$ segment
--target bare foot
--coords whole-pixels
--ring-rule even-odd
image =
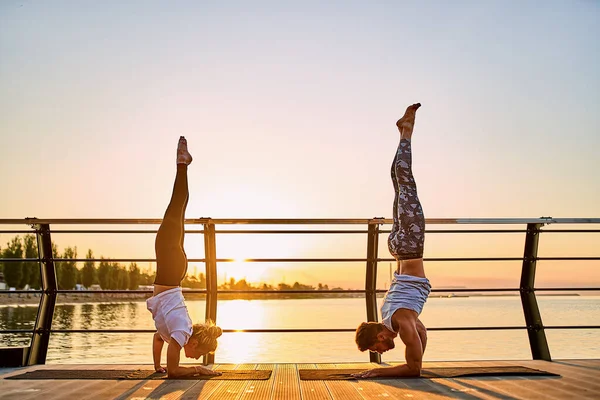
[[[192,157],[188,151],[187,145],[187,141],[184,136],[180,136],[177,151],[177,164],[183,164],[187,165],[191,164],[192,160]]]
[[[407,107],[407,108],[403,117],[397,121],[396,125],[401,135],[401,139],[406,139],[410,140],[411,139],[415,121],[416,111],[421,105],[420,103],[416,103]]]

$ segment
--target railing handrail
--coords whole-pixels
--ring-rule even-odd
[[[237,225],[241,224],[260,225],[332,225],[393,224],[393,219],[379,218],[363,218],[357,219],[343,218],[335,219],[321,218],[313,219],[293,218],[289,219],[273,218],[266,218],[244,219],[240,218],[228,219],[202,217],[198,218],[185,218],[185,224],[203,224],[210,223],[216,225],[232,224]],[[538,218],[427,218],[425,223],[430,225],[443,224],[520,224],[575,224],[600,223],[600,218],[563,218],[542,217]],[[49,219],[25,218],[23,219],[0,219],[0,224],[6,225],[37,224],[45,224],[68,225],[72,224],[83,225],[102,225],[119,224],[123,225],[142,224],[160,224],[163,219],[149,218],[128,218],[110,219],[102,218],[80,219]]]
[[[365,219],[322,219],[281,219],[277,218],[255,219],[216,219],[203,217],[185,220],[185,224],[202,224],[204,229],[185,232],[204,234],[205,258],[189,259],[188,262],[204,262],[206,266],[206,289],[191,289],[183,292],[206,294],[206,317],[216,321],[216,302],[219,294],[312,294],[345,293],[365,294],[368,321],[377,321],[376,295],[386,290],[376,289],[377,263],[395,259],[380,257],[377,253],[379,235],[390,231],[378,228],[383,224],[392,224],[392,220],[378,217]],[[366,262],[365,290],[220,290],[216,284],[217,264],[238,261],[232,258],[216,258],[215,235],[235,233],[260,234],[265,233],[340,233],[358,233],[367,235],[367,255],[363,258],[258,258],[243,259],[248,262]],[[600,288],[535,288],[536,262],[546,260],[599,260],[600,257],[538,257],[537,251],[540,232],[567,232],[598,233],[599,229],[570,229],[542,230],[543,226],[551,224],[600,224],[600,218],[563,218],[541,217],[537,218],[441,218],[425,219],[428,225],[446,224],[485,225],[526,225],[526,229],[472,229],[426,230],[426,232],[451,234],[464,233],[525,233],[525,250],[522,257],[443,257],[424,258],[424,261],[523,261],[521,281],[519,288],[436,288],[432,292],[519,292],[525,315],[525,326],[497,327],[433,327],[428,330],[479,330],[502,329],[527,329],[533,358],[551,360],[544,329],[598,329],[600,326],[543,326],[535,295],[535,291],[551,291],[600,290]],[[41,267],[42,290],[28,291],[28,293],[42,293],[34,330],[26,331],[34,334],[28,356],[28,364],[45,363],[50,333],[79,332],[78,330],[52,329],[51,324],[57,294],[66,293],[152,293],[147,290],[111,290],[91,291],[59,290],[56,280],[54,262],[98,262],[104,259],[54,258],[52,254],[50,233],[152,233],[156,230],[72,230],[52,230],[49,225],[107,225],[160,224],[163,219],[105,219],[101,218],[85,219],[48,219],[26,218],[22,219],[0,219],[0,225],[28,225],[33,228],[38,240],[39,258],[2,259],[3,262],[39,262]],[[324,230],[292,230],[288,229],[270,230],[216,230],[215,225],[366,225],[367,230],[330,229]],[[340,328],[308,329],[229,329],[224,332],[348,332],[352,329]],[[111,261],[155,261],[155,258],[106,258]],[[30,231],[18,230],[0,230],[0,233],[25,233]],[[0,294],[21,293],[25,291],[0,290]],[[101,332],[133,332],[130,330],[97,330]],[[205,356],[205,362],[214,362],[214,355]],[[0,333],[15,332],[26,332],[23,330],[5,330]],[[370,359],[379,363],[380,358],[376,355]]]

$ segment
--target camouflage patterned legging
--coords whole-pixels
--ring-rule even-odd
[[[423,258],[425,223],[423,211],[417,195],[417,190],[411,167],[412,162],[411,149],[411,141],[402,138],[398,147],[391,169],[391,174],[395,192],[393,215],[393,227],[388,239],[388,247],[391,254],[398,260]]]

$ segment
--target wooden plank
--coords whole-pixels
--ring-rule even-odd
[[[121,394],[117,399],[121,400],[134,399],[156,398],[173,400],[181,398],[186,392],[201,382],[205,382],[207,381],[191,380],[143,380],[134,387]],[[135,369],[147,369],[152,368],[147,365],[137,365]],[[218,369],[218,364],[217,366],[213,366],[213,368]],[[130,368],[132,366],[121,366]]]
[[[347,383],[353,386],[356,390],[364,399],[389,398],[394,398],[387,389],[385,385],[383,385],[375,380],[348,380]],[[348,363],[344,364],[335,364],[335,368],[342,369],[361,368],[365,368],[365,369],[378,367],[380,364],[372,363]]]
[[[249,381],[241,380],[233,380],[229,381],[224,381],[209,397],[209,399],[214,400],[234,400],[240,397],[243,392]],[[240,364],[236,365],[234,369],[248,370],[252,370],[256,369],[256,364]]]
[[[114,388],[114,384],[107,388],[107,381],[102,380],[92,381],[70,380],[25,380],[20,382],[22,382],[30,389],[40,390],[33,397],[29,396],[22,396],[21,399],[38,398],[42,397],[46,400],[59,399],[65,398],[65,393],[74,398],[85,398],[92,393],[103,393]],[[100,368],[111,369],[115,369],[115,366],[100,365],[86,365],[72,364],[59,366],[51,365],[35,366],[25,371],[48,369],[78,370],[87,369],[96,369]],[[118,394],[124,387],[133,386],[134,382],[130,382],[132,385],[122,385],[117,390]],[[109,382],[114,383],[114,381]]]
[[[323,380],[317,381],[306,381],[300,380],[298,375],[301,397],[304,400],[330,400],[332,397],[329,392]],[[297,370],[302,369],[316,369],[316,364],[297,364]]]
[[[545,370],[563,375],[565,374],[564,371],[568,371],[569,378],[582,381],[579,383],[588,382],[592,384],[596,383],[600,384],[597,379],[600,371],[600,367],[596,368],[589,366],[584,366],[569,362],[568,363],[560,362],[550,362],[538,360],[528,361],[530,367]]]
[[[346,381],[340,381],[331,380],[327,381],[324,381],[327,388],[333,400],[362,400],[363,398],[358,392],[355,387],[351,385]],[[327,369],[336,368],[336,364],[318,364],[315,366],[319,369]]]
[[[577,385],[570,384],[569,380],[562,377],[514,377],[511,379],[505,379],[507,386],[512,386],[519,395],[524,397],[541,398],[546,394],[546,398],[559,399],[575,398],[572,396],[576,393]],[[515,362],[505,361],[499,361],[497,365],[515,365]],[[551,391],[547,391],[549,380],[553,386]],[[531,364],[523,366],[535,368]],[[538,369],[549,371],[543,367]]]
[[[600,392],[600,384],[598,381],[598,374],[590,374],[586,371],[582,376],[582,370],[575,366],[565,366],[551,362],[536,360],[532,360],[522,365],[560,374],[561,378],[540,378],[536,380],[529,380],[526,384],[528,389],[536,389],[539,393],[544,393],[549,385],[552,385],[551,395],[558,399],[569,398],[587,398]]]
[[[272,399],[300,400],[300,387],[299,385],[297,369],[295,364],[278,364],[277,367],[273,390]]]
[[[541,393],[536,390],[531,389],[531,383],[541,377],[527,377],[529,378],[514,376],[515,377],[507,376],[505,377],[476,377],[454,378],[464,385],[476,386],[479,390],[491,395],[500,396],[512,399],[549,399],[553,398],[558,399],[565,397],[554,397],[554,393]],[[477,361],[475,362],[470,362],[466,366],[463,362],[463,366],[483,367],[503,365],[498,361]],[[514,362],[509,362],[504,365],[519,365]]]
[[[590,359],[571,359],[567,360],[555,360],[555,362],[560,363],[564,363],[570,365],[581,367],[589,368],[595,370],[600,370],[600,365],[598,364],[598,360]]]
[[[448,397],[455,398],[467,398],[471,399],[479,397],[466,394],[464,389],[452,388],[444,378],[427,379],[399,378],[397,379],[375,380],[383,385],[388,385],[387,389],[390,394],[396,398],[427,399],[447,399]],[[438,367],[437,363],[423,363],[424,368]],[[404,363],[389,363],[381,367],[391,366]]]
[[[204,380],[196,382],[198,383],[189,388],[186,392],[181,395],[180,399],[190,400],[191,399],[208,399],[212,394],[222,383],[227,381],[219,380]],[[236,368],[237,364],[219,364],[213,369],[218,370],[231,370]]]
[[[441,392],[454,398],[469,399],[474,399],[474,398],[495,400],[499,398],[507,398],[496,393],[480,387],[476,385],[472,385],[464,382],[457,378],[436,378],[434,379],[426,380],[434,383],[437,389],[445,388],[446,390]],[[468,362],[445,362],[441,363],[427,363],[423,366],[426,368],[445,367],[460,367],[475,366]]]
[[[0,392],[0,398],[4,400],[26,400],[43,398],[44,400],[49,399],[56,399],[60,398],[61,393],[70,389],[68,388],[73,387],[73,381],[42,380],[34,382],[30,381],[4,381],[3,379]]]
[[[254,381],[250,381],[243,392],[240,397],[241,400],[256,400],[271,399],[272,397],[274,382],[275,382],[276,366],[275,364],[259,364],[256,369],[263,370],[269,370],[273,371],[271,376],[269,380]]]
[[[92,386],[78,390],[87,381],[77,380],[70,381],[75,389],[71,392],[70,397],[80,399],[96,399],[109,398],[114,399],[126,392],[130,391],[134,388],[143,384],[143,381],[132,381],[99,380],[95,380]],[[74,365],[78,370],[95,370],[102,369],[107,370],[126,369],[149,368],[148,366],[115,364],[109,365],[87,364],[89,365]],[[59,398],[67,398],[66,397],[57,397]]]

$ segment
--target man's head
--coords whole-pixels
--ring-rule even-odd
[[[367,350],[381,354],[395,347],[394,341],[393,340],[396,334],[388,330],[383,324],[375,322],[362,322],[359,326],[356,331],[355,341],[360,351],[364,351]]]

